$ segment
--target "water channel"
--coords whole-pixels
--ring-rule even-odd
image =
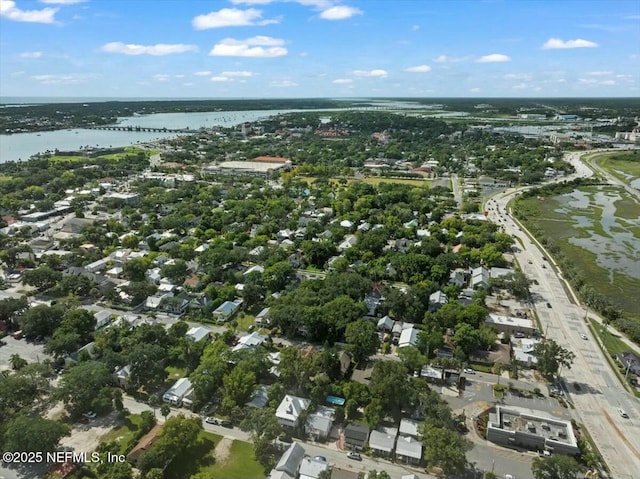
[[[70,129],[44,132],[0,135],[0,163],[11,161],[27,160],[33,155],[57,149],[63,151],[75,151],[88,146],[101,148],[120,147],[152,142],[159,139],[174,137],[175,133],[132,131],[118,131],[91,129]],[[128,127],[182,129],[197,130],[201,128],[211,128],[217,126],[232,127],[245,122],[251,122],[288,112],[335,111],[337,109],[299,110],[263,110],[175,113],[164,113],[118,118],[118,126]]]

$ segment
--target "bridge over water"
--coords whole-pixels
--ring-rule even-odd
[[[182,129],[161,128],[153,127],[127,126],[99,125],[101,126],[92,126],[91,129],[102,130],[116,131],[137,132],[146,132],[169,133],[196,133],[198,130],[192,130],[188,128]]]

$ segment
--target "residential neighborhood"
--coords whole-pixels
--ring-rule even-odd
[[[3,448],[10,451],[61,450],[127,457],[125,461],[88,464],[70,458],[68,478],[236,477],[282,479],[480,477],[531,477],[532,464],[567,460],[576,472],[605,475],[605,463],[575,415],[571,394],[590,387],[566,383],[561,375],[572,367],[576,354],[549,335],[545,313],[553,304],[535,295],[536,274],[521,239],[489,214],[499,208],[495,199],[514,185],[556,181],[576,172],[557,147],[503,135],[481,135],[471,126],[395,114],[346,112],[328,116],[310,126],[312,114],[294,114],[233,128],[205,132],[114,152],[117,158],[45,155],[6,170],[26,187],[3,190],[0,265],[0,330],[3,334],[0,391]],[[516,147],[538,173],[514,171],[500,178],[488,178],[482,161],[459,163],[455,150],[464,138],[474,138],[492,161]],[[631,348],[615,357],[626,382],[637,385],[639,357]],[[335,149],[350,155],[348,142],[335,142],[347,138],[371,151],[353,154],[362,165],[335,160]],[[408,136],[423,144],[425,154],[398,153]],[[44,477],[48,471],[34,470],[23,476],[7,466],[7,477]],[[305,158],[287,156],[305,139]],[[549,262],[536,252],[543,271]],[[38,183],[26,186],[34,174]]]

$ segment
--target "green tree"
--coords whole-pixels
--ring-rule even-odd
[[[83,412],[91,410],[96,410],[100,412],[101,407],[95,407],[97,404],[102,405],[102,399],[106,396],[108,400],[107,410],[112,403],[110,390],[111,374],[105,365],[96,361],[82,361],[65,369],[64,373],[61,378],[56,393],[56,397],[64,402],[70,412],[77,415]]]
[[[428,465],[440,467],[446,476],[462,476],[467,466],[466,452],[471,448],[471,443],[465,439],[457,432],[446,428],[438,427],[432,425],[427,422],[419,425],[419,431],[422,436],[422,441],[425,446],[424,459]]]
[[[16,354],[12,354],[10,358],[10,363],[13,370],[19,370],[26,366],[29,363],[17,353]]]
[[[256,376],[254,372],[246,369],[238,364],[231,372],[224,376],[222,388],[223,402],[226,410],[229,410],[236,406],[241,407],[250,400],[256,386]]]
[[[164,364],[166,353],[165,348],[159,345],[142,343],[134,347],[127,356],[130,367],[130,380],[135,388],[143,388],[150,390],[160,385],[166,378],[168,374],[165,369]]]
[[[64,309],[58,305],[54,306],[41,305],[37,305],[25,311],[20,318],[20,324],[25,335],[29,337],[42,336],[51,336],[61,321],[64,313]]]
[[[538,359],[537,366],[539,371],[543,374],[548,376],[552,376],[556,374],[561,366],[568,368],[571,368],[575,355],[574,353],[561,346],[552,339],[545,339],[545,340],[535,345],[532,354]]]
[[[376,352],[380,344],[378,333],[374,324],[368,320],[358,320],[347,325],[345,335],[345,339],[349,346],[353,354],[355,362],[361,362]]]
[[[419,371],[425,363],[425,357],[416,347],[410,346],[398,348],[397,354],[401,360],[409,372]]]
[[[164,417],[165,421],[167,420],[167,416],[170,414],[171,410],[171,409],[168,404],[162,404],[160,408],[161,415]]]
[[[575,479],[580,471],[580,466],[574,458],[566,455],[558,454],[550,456],[534,458],[531,469],[535,479]]]
[[[7,424],[4,436],[4,443],[3,450],[10,451],[33,452],[41,452],[45,453],[54,451],[62,437],[70,434],[70,426],[60,422],[36,417],[18,416]]]
[[[40,290],[45,290],[55,286],[58,281],[62,278],[62,273],[54,270],[47,266],[41,266],[35,269],[25,271],[23,275],[23,283],[36,287]]]
[[[392,414],[399,417],[401,409],[409,405],[411,391],[411,387],[406,367],[401,362],[389,361],[377,361],[374,366],[371,376],[371,381],[369,387],[373,400],[377,400],[381,406],[384,414]],[[388,393],[393,390],[393,394]]]

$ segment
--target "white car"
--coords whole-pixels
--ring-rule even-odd
[[[625,418],[629,418],[628,414],[621,408],[618,408],[618,412],[621,417]]]
[[[475,371],[473,369],[469,368],[464,368],[463,371],[465,373],[471,375],[475,374]]]
[[[581,334],[581,338],[584,340],[588,340],[588,338],[586,334]]]
[[[85,413],[83,413],[82,416],[89,420],[97,418],[96,417],[96,413],[91,411]]]

